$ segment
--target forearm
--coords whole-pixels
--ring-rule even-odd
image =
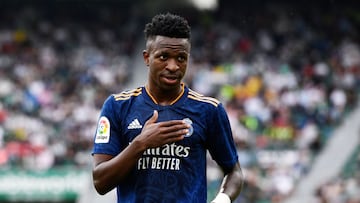
[[[134,167],[137,163],[138,160],[141,156],[143,154],[144,148],[137,143],[138,142],[133,142],[118,155],[112,158],[107,161],[104,161],[95,166],[93,170],[93,182],[95,187],[99,194],[105,194],[115,188],[129,173]]]
[[[229,173],[225,175],[221,185],[221,188],[219,189],[219,193],[224,193],[229,197],[231,201],[234,201],[240,193],[241,192],[244,180],[244,177],[239,163],[237,163],[234,167],[234,169]]]

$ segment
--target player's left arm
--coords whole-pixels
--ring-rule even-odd
[[[243,187],[244,178],[241,167],[239,163],[236,163],[232,170],[226,174],[224,176],[219,192],[215,198],[212,202],[213,203],[229,203],[235,200],[240,193]]]
[[[229,203],[235,200],[240,193],[242,189],[244,178],[240,163],[239,164],[236,146],[234,142],[231,128],[230,124],[225,108],[221,104],[216,107],[215,111],[211,111],[210,116],[211,119],[209,127],[208,148],[213,158],[219,165],[223,171],[224,175],[220,189],[218,194],[212,203]]]

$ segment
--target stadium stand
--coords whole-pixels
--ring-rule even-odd
[[[345,198],[345,201],[350,202],[360,202],[360,188],[359,179],[360,173],[359,175],[360,167],[360,146],[357,147],[357,148],[349,159],[346,165],[345,165],[342,173],[340,179],[343,182],[339,184],[344,187],[344,188],[339,196]]]
[[[342,172],[341,172],[340,176],[332,178],[327,181],[319,186],[316,191],[316,195],[318,199],[324,202],[337,202],[352,203],[356,203],[360,202],[360,186],[359,182],[360,160],[360,144],[354,151],[343,168]]]

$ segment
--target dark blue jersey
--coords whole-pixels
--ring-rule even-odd
[[[139,202],[143,203],[150,202],[164,202],[205,203],[207,196],[206,173],[206,150],[208,150],[214,159],[224,171],[230,171],[238,161],[236,149],[233,141],[231,129],[225,109],[219,101],[213,98],[201,95],[183,85],[181,96],[171,105],[165,106],[157,105],[144,87],[112,95],[105,101],[102,109],[94,142],[93,154],[107,154],[115,156],[125,149],[141,131],[144,124],[153,114],[154,110],[159,112],[158,122],[177,119],[185,119],[191,126],[188,135],[181,141],[145,151],[127,178],[117,186],[118,202]]]

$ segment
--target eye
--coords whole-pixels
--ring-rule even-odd
[[[166,57],[168,56],[163,54],[159,56],[159,59],[162,60],[167,60],[168,57]]]
[[[187,58],[184,56],[178,56],[177,60],[180,62],[185,62]]]

